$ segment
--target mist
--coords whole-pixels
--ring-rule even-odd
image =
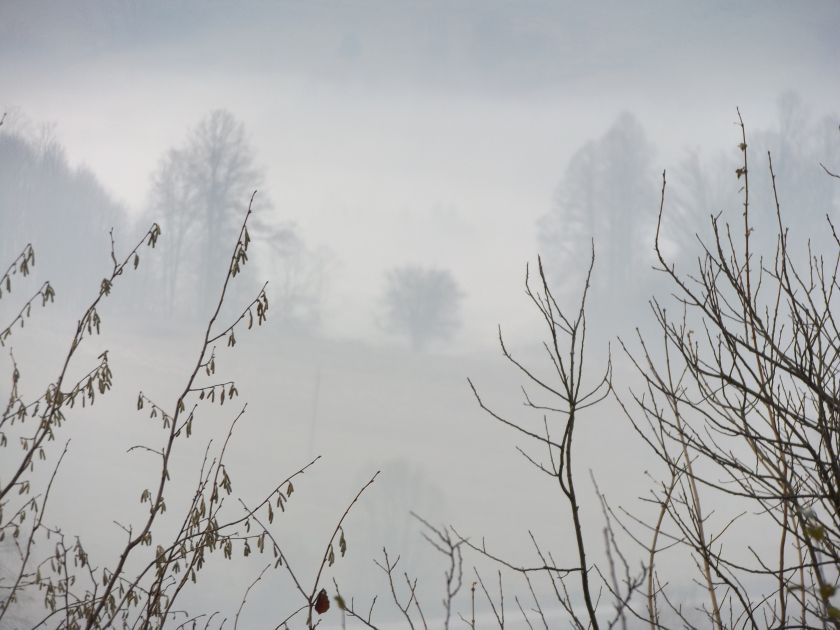
[[[766,155],[770,152],[793,253],[808,263],[808,248],[834,248],[826,222],[840,213],[840,157],[839,6],[836,2],[791,3],[525,2],[147,2],[83,0],[70,4],[8,0],[0,4],[0,241],[4,270],[31,242],[35,260],[25,278],[16,261],[0,296],[0,326],[13,325],[2,349],[9,352],[0,394],[9,404],[0,432],[9,442],[0,460],[0,483],[14,474],[38,419],[13,424],[11,411],[38,399],[55,377],[84,381],[106,352],[111,381],[85,404],[67,408],[30,474],[41,494],[60,458],[44,518],[67,542],[82,541],[94,573],[110,566],[150,513],[143,492],[157,488],[172,415],[196,413],[167,466],[166,512],[125,567],[130,574],[182,524],[202,473],[215,467],[232,425],[223,465],[233,484],[223,514],[236,519],[270,495],[276,540],[242,548],[250,533],[265,525],[266,509],[237,527],[232,561],[216,550],[165,622],[274,628],[301,606],[301,590],[272,553],[273,544],[303,582],[325,588],[334,606],[320,619],[324,628],[357,627],[338,612],[336,594],[366,613],[375,596],[375,627],[407,627],[381,566],[386,548],[401,597],[421,603],[429,627],[444,627],[447,560],[426,538],[436,536],[420,519],[463,538],[463,582],[454,606],[474,628],[501,625],[478,578],[495,594],[503,570],[508,628],[530,627],[535,598],[551,627],[568,624],[551,579],[534,587],[491,555],[521,567],[578,563],[568,505],[557,482],[533,466],[555,405],[530,377],[556,381],[545,317],[525,290],[547,291],[571,317],[587,291],[584,385],[604,401],[581,410],[574,451],[582,523],[596,563],[605,561],[601,492],[615,513],[655,519],[662,463],[640,436],[643,415],[633,401],[646,382],[632,359],[646,349],[663,361],[656,304],[681,309],[658,255],[689,275],[712,237],[713,217],[737,224],[743,212],[742,155],[749,155],[755,249],[772,262],[778,220]],[[3,589],[3,628],[73,627],[50,609],[34,581],[11,606]],[[690,621],[705,624],[704,588],[688,577],[686,558],[670,554],[658,564]],[[727,529],[729,546],[770,550],[774,542],[753,539],[749,517]],[[28,553],[0,515],[7,537],[0,550],[11,568]],[[726,495],[707,508],[721,521],[742,507]],[[644,549],[625,539],[629,565],[644,563]],[[759,598],[768,587],[757,577],[743,589]],[[0,588],[12,589],[16,569],[0,571]],[[568,607],[585,616],[584,600],[574,591]],[[611,618],[612,594],[603,592],[603,622]],[[55,539],[31,543],[47,559]],[[289,492],[285,478],[306,467]],[[95,320],[81,345],[73,337]],[[288,627],[306,627],[305,610]],[[95,319],[85,309],[100,296]],[[37,289],[31,311],[20,311]],[[742,154],[741,118],[748,138]]]

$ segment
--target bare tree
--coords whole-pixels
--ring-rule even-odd
[[[156,296],[168,317],[176,313],[194,315],[198,304],[208,309],[214,280],[222,271],[224,243],[236,230],[238,217],[249,187],[260,180],[243,124],[226,110],[214,110],[193,129],[181,146],[169,150],[160,160],[153,176],[147,211],[150,219],[160,222],[169,239],[162,246],[162,258],[155,268],[156,276],[153,280]],[[282,324],[308,328],[316,327],[320,314],[320,302],[325,273],[323,256],[311,250],[292,222],[274,222],[267,212],[271,203],[265,200],[258,206],[259,212],[252,218],[250,227],[258,241],[256,250],[263,264],[276,279],[272,291],[273,302],[277,305],[277,321]],[[245,299],[246,292],[242,291],[236,299]],[[156,291],[157,286],[166,287],[163,292]]]
[[[712,236],[691,276],[678,273],[656,244],[661,270],[671,280],[679,305],[675,315],[657,300],[651,304],[662,334],[664,360],[657,358],[651,343],[640,340],[642,352],[633,358],[647,384],[647,391],[633,396],[645,419],[634,424],[666,466],[671,480],[662,484],[659,497],[665,507],[670,534],[695,560],[709,598],[703,609],[713,627],[840,627],[840,613],[833,599],[840,570],[840,457],[840,391],[837,384],[840,356],[835,315],[840,242],[828,217],[835,251],[827,258],[809,250],[804,269],[795,263],[794,245],[789,242],[771,154],[765,154],[776,228],[775,248],[765,253],[753,243],[753,211],[748,141],[741,120],[741,164],[734,174],[742,184],[741,219],[732,225],[712,216]],[[763,536],[740,554],[725,542],[733,523],[738,522]],[[660,222],[666,206],[664,173]],[[722,509],[730,498],[735,502],[730,514]],[[774,546],[759,545],[773,539]]]
[[[165,248],[165,259],[160,269],[160,275],[167,288],[164,296],[171,314],[181,296],[181,306],[193,313],[197,304],[209,309],[212,300],[214,279],[223,271],[224,260],[220,255],[227,240],[235,231],[243,200],[247,198],[249,190],[259,179],[253,160],[253,152],[248,142],[243,124],[226,110],[214,110],[191,130],[183,146],[168,151],[161,160],[153,177],[148,210],[172,239]]]
[[[535,432],[524,423],[499,414],[486,404],[471,380],[470,386],[480,406],[497,421],[533,442],[537,447],[535,454],[518,449],[537,471],[554,479],[568,508],[570,530],[574,536],[576,559],[557,565],[552,554],[533,541],[539,562],[536,566],[527,566],[501,559],[488,551],[485,545],[476,545],[463,536],[458,537],[471,549],[522,575],[532,589],[530,575],[545,575],[552,587],[558,604],[567,612],[574,627],[581,629],[590,627],[596,630],[600,627],[598,612],[598,589],[593,580],[598,568],[593,564],[581,517],[581,491],[577,482],[574,443],[576,429],[586,411],[606,398],[610,391],[611,363],[607,361],[601,374],[591,381],[585,376],[583,367],[587,362],[587,333],[586,304],[595,257],[593,251],[578,306],[568,316],[555,297],[541,260],[538,260],[536,280],[526,271],[526,292],[545,324],[548,339],[544,344],[552,368],[549,381],[534,367],[525,365],[508,350],[500,330],[499,341],[503,355],[525,379],[522,390],[527,407],[543,415],[544,430]],[[625,606],[641,583],[641,577],[630,575],[628,570],[624,594],[618,585],[614,587],[618,614],[623,615]],[[577,594],[570,593],[568,583],[570,576],[580,583]],[[491,598],[481,583],[488,600],[494,608]],[[582,600],[584,612],[578,612],[578,605]],[[538,614],[545,623],[545,617],[541,607]],[[502,618],[498,615],[499,627],[503,628]]]

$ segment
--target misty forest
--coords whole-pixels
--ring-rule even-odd
[[[840,4],[834,2],[456,1],[0,0],[0,629],[507,629],[840,628]]]

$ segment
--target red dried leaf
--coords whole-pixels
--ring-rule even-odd
[[[314,606],[315,611],[320,615],[324,613],[328,610],[330,605],[328,596],[325,589],[322,588],[319,592],[316,598]]]

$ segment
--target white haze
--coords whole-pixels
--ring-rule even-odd
[[[543,329],[523,291],[525,265],[540,255],[536,222],[551,210],[569,160],[582,145],[603,135],[623,111],[634,113],[654,147],[650,176],[654,182],[695,147],[708,159],[735,154],[737,106],[750,129],[773,129],[780,95],[791,90],[818,116],[837,115],[840,101],[840,6],[836,3],[730,2],[431,2],[84,2],[60,4],[6,0],[0,4],[0,108],[10,113],[4,131],[50,123],[71,164],[87,166],[125,210],[117,241],[126,245],[146,228],[150,181],[159,159],[211,110],[225,108],[243,123],[263,180],[257,195],[271,202],[273,220],[294,222],[309,247],[324,254],[326,275],[320,328],[300,333],[276,327],[272,319],[219,358],[225,377],[235,377],[249,409],[234,441],[230,466],[235,487],[251,499],[319,453],[324,459],[299,485],[288,524],[290,555],[309,568],[349,498],[379,468],[383,473],[347,523],[350,552],[338,576],[365,601],[387,588],[383,581],[352,585],[354,575],[375,576],[370,559],[386,541],[427,576],[422,588],[432,610],[440,597],[442,569],[405,514],[413,507],[479,538],[511,557],[533,561],[527,529],[571,559],[570,531],[562,495],[514,450],[525,443],[481,412],[465,380],[470,376],[490,403],[514,418],[521,413],[520,376],[496,349],[498,323],[519,355],[540,363]],[[140,514],[136,499],[154,471],[151,460],[124,451],[137,441],[161,439],[133,408],[139,388],[161,402],[175,400],[200,343],[198,326],[169,322],[132,302],[141,286],[133,275],[115,290],[113,310],[103,312],[105,336],[90,343],[89,360],[110,347],[117,386],[104,402],[73,419],[66,475],[52,506],[67,530],[87,537],[97,552],[122,540],[114,521]],[[406,263],[449,269],[463,290],[462,327],[451,340],[415,354],[400,337],[383,330],[380,300],[387,270]],[[581,430],[580,483],[587,487],[590,467],[614,502],[643,512],[651,457],[615,403],[609,400]],[[15,345],[26,388],[48,382],[77,314],[57,308],[38,314]],[[209,610],[223,597],[231,613],[261,565],[259,560],[231,574],[212,566],[202,591],[190,600]],[[185,497],[208,438],[222,439],[231,409],[212,412],[184,452],[176,487]],[[636,312],[598,313],[591,339],[593,378],[616,334],[632,332]],[[104,232],[46,255],[37,274],[72,265],[75,250],[109,246]],[[273,593],[256,591],[250,628],[283,618]],[[590,500],[583,509],[594,546],[601,550],[600,508]],[[634,381],[630,367],[618,361],[616,378],[623,393]],[[273,267],[257,261],[245,273],[272,282]],[[630,210],[646,221],[657,213],[655,204]],[[561,280],[580,287],[580,268]],[[1,321],[12,311],[4,298]],[[0,263],[17,254],[1,250]]]

